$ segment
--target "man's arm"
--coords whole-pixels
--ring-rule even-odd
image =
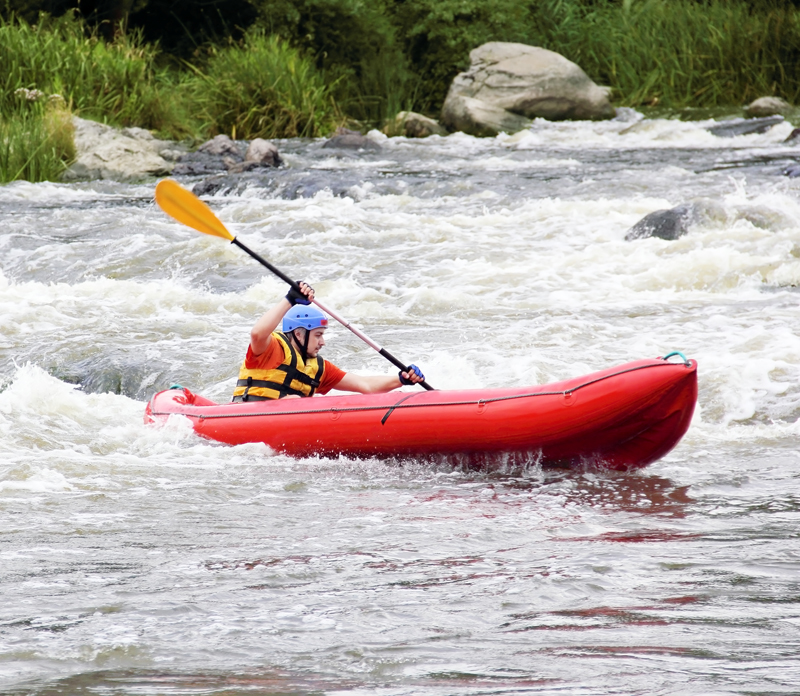
[[[364,394],[389,392],[402,386],[399,375],[393,376],[374,375],[366,376],[349,373],[345,373],[344,377],[338,382],[334,388],[338,390],[357,392]],[[414,384],[424,381],[424,377],[413,371],[401,373]]]
[[[254,356],[261,355],[269,346],[272,339],[272,334],[277,328],[286,313],[292,307],[292,303],[286,298],[282,298],[279,302],[270,309],[256,322],[251,331],[251,336],[250,345]],[[301,291],[309,300],[313,300],[314,296],[314,292],[312,288],[304,282],[300,282]]]

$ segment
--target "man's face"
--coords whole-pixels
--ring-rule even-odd
[[[319,328],[311,330],[309,338],[307,352],[308,356],[313,358],[317,357],[318,353],[325,344],[324,336],[325,328]]]

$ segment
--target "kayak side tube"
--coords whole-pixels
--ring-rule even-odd
[[[680,441],[690,424],[697,398],[697,363],[691,359],[677,364],[660,358],[636,361],[581,377],[541,386],[498,389],[416,392],[391,392],[386,394],[331,396],[263,402],[218,404],[181,387],[154,394],[146,409],[145,422],[159,422],[176,413],[190,418],[197,435],[231,445],[262,441],[276,451],[299,457],[315,454],[361,457],[424,457],[434,455],[464,455],[477,461],[499,454],[533,455],[544,461],[568,464],[595,461],[616,470],[642,467],[664,456]]]

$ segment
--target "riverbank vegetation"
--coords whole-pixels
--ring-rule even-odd
[[[221,132],[240,138],[314,136],[329,134],[336,126],[375,127],[401,110],[416,110],[436,117],[453,76],[469,65],[469,50],[487,41],[514,41],[550,48],[579,64],[596,83],[611,86],[615,105],[637,107],[657,105],[670,108],[740,106],[759,96],[776,95],[795,103],[800,95],[800,0],[369,0],[139,0],[130,14],[126,0],[99,0],[85,17],[70,8],[70,0],[0,0],[0,180],[55,178],[72,156],[65,143],[70,113],[116,125],[137,125],[171,138],[199,140]]]

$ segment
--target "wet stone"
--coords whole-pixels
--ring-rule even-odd
[[[775,115],[762,118],[740,119],[734,119],[706,128],[709,132],[718,137],[734,137],[743,135],[764,133],[774,126],[783,122],[784,118],[779,115]]]
[[[675,240],[686,234],[694,216],[692,206],[687,203],[674,208],[654,211],[643,218],[632,227],[625,236],[625,241],[630,241],[652,237],[656,237],[667,240]]]
[[[358,132],[340,128],[335,135],[325,142],[322,147],[326,149],[333,148],[353,150],[378,151],[382,149],[380,145],[374,141]]]

